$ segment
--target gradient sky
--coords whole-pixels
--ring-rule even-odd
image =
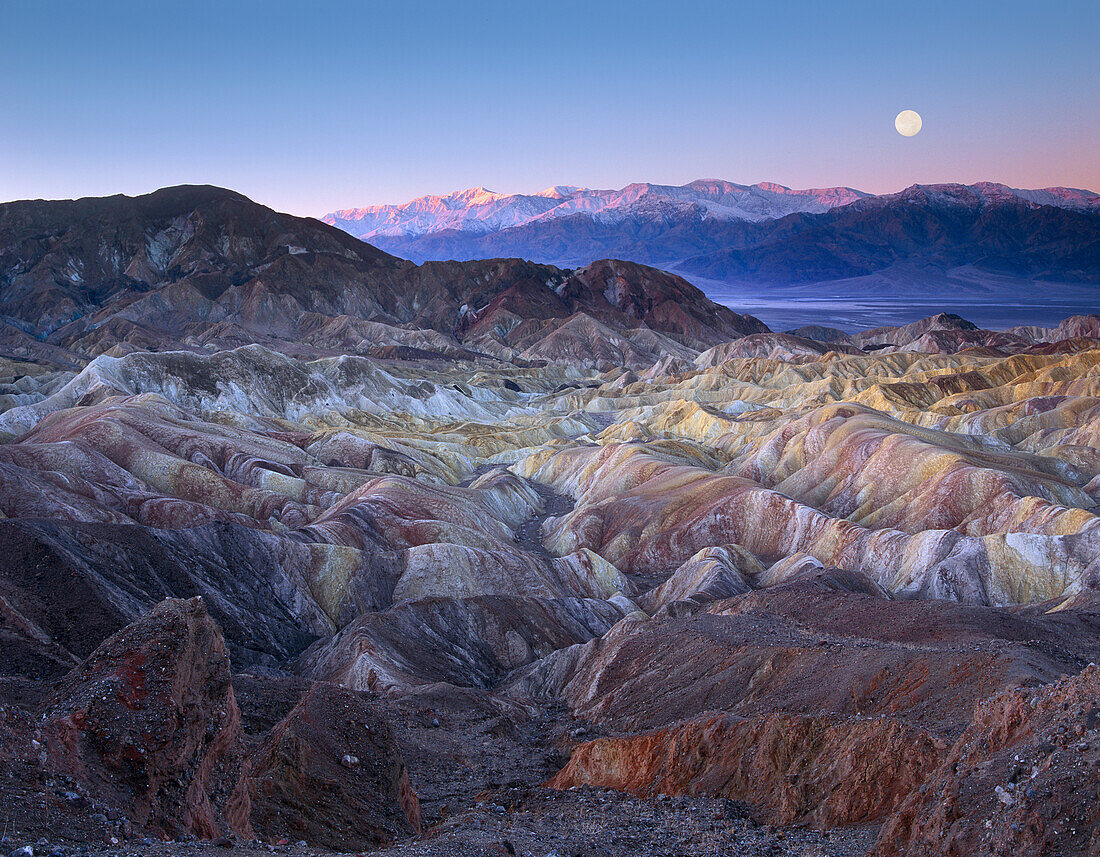
[[[1100,1],[898,2],[695,2],[691,0],[451,2],[146,2],[0,0],[0,200],[136,193],[183,182],[229,186],[278,209],[309,215],[481,185],[503,192],[531,192],[556,183],[616,188],[635,180],[674,184],[711,176],[739,182],[774,181],[793,187],[848,185],[873,192],[895,191],[914,182],[995,180],[1019,187],[1062,185],[1100,189]],[[905,107],[922,113],[925,130],[910,140],[896,134],[892,118]]]

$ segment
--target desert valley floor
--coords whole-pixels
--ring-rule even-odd
[[[977,855],[1100,855],[1100,316],[1077,315],[1054,326],[985,331],[951,314],[853,335],[819,325],[784,334],[714,304],[684,281],[643,266],[605,260],[575,271],[509,260],[411,265],[319,223],[273,213],[227,191],[176,189],[149,197],[1,206],[0,500],[0,853],[377,853],[397,855]]]

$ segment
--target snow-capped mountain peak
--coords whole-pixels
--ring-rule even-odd
[[[763,222],[797,213],[818,214],[862,200],[871,205],[899,202],[974,207],[1018,201],[1033,206],[1047,205],[1083,211],[1100,211],[1100,194],[1072,188],[1016,189],[999,183],[983,182],[970,185],[955,183],[914,185],[895,194],[875,196],[847,187],[793,189],[770,181],[744,185],[718,179],[701,179],[679,186],[635,182],[619,189],[595,189],[559,184],[532,194],[503,194],[478,186],[444,196],[427,195],[400,205],[381,205],[335,211],[322,219],[366,241],[389,239],[410,239],[441,233],[487,235],[516,227],[548,223],[566,217],[584,217],[602,228],[628,222],[668,223],[673,220],[698,220]]]
[[[340,210],[327,215],[322,219],[368,241],[377,237],[411,237],[450,230],[482,234],[538,221],[544,221],[581,214],[603,224],[673,212],[692,213],[704,218],[753,221],[772,219],[796,212],[819,212],[868,196],[850,188],[795,190],[776,184],[741,185],[717,179],[703,179],[681,186],[634,183],[617,190],[590,189],[569,185],[555,185],[533,194],[500,194],[479,186],[444,196],[424,196],[401,205],[382,205]]]
[[[567,185],[557,185],[546,188],[534,195],[554,199],[563,199],[584,191],[588,189],[575,186]]]

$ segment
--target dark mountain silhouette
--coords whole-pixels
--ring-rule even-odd
[[[63,201],[23,201],[0,205],[0,301],[7,339],[28,350],[27,334],[46,346],[87,354],[101,353],[123,342],[139,348],[244,344],[255,340],[349,351],[361,346],[405,346],[440,351],[455,350],[458,342],[505,294],[508,311],[515,319],[566,319],[581,313],[622,332],[646,327],[686,344],[704,347],[767,328],[712,302],[682,279],[633,263],[602,263],[576,272],[514,259],[416,264],[397,258],[317,220],[278,213],[235,192],[208,186],[183,186],[133,198],[120,196]]]

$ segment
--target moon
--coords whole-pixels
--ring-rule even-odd
[[[899,134],[906,137],[911,137],[917,134],[922,128],[922,120],[919,114],[915,110],[907,109],[900,112],[895,119],[895,127]]]

